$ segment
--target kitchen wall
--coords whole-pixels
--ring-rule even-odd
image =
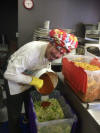
[[[99,10],[100,1],[98,0],[34,0],[34,7],[32,10],[28,10],[24,8],[23,4],[23,0],[18,0],[18,30],[20,34],[19,40],[18,41],[20,46],[32,40],[33,35],[33,31],[38,27],[42,27],[45,20],[50,20],[50,28],[74,28],[75,24],[79,23],[77,22],[92,23],[98,23],[99,20],[100,22],[100,8]]]

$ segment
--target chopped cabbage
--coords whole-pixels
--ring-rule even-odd
[[[64,114],[62,109],[59,103],[56,99],[52,98],[46,101],[50,102],[50,105],[46,107],[45,108],[41,106],[42,101],[41,103],[41,101],[36,101],[34,102],[34,106],[37,118],[38,122],[43,122],[52,120],[63,119],[64,118]]]

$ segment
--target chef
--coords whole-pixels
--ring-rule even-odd
[[[26,115],[27,113],[27,108],[26,108],[28,105],[30,87],[33,86],[37,89],[41,88],[43,85],[43,80],[40,79],[34,76],[30,76],[24,73],[28,70],[35,72],[33,74],[38,70],[42,69],[43,68],[49,68],[50,66],[50,62],[54,60],[59,58],[65,54],[63,53],[68,53],[72,50],[76,48],[78,43],[77,39],[74,35],[70,34],[68,34],[64,31],[60,29],[54,29],[49,32],[49,37],[48,41],[33,41],[26,44],[21,47],[12,55],[11,56],[9,62],[8,60],[8,65],[6,70],[4,74],[5,79],[7,79],[8,83],[8,89],[6,89],[7,95],[7,102],[8,118],[8,122],[9,132],[12,133],[22,133],[20,126],[20,118],[22,107],[23,101],[25,105]]]

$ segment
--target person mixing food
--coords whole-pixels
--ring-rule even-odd
[[[71,50],[76,48],[78,44],[77,38],[73,35],[72,34],[68,34],[64,31],[60,29],[54,29],[49,32],[49,37],[48,41],[33,41],[26,44],[19,48],[15,53],[11,55],[10,59],[9,59],[7,68],[4,74],[5,79],[7,79],[9,87],[6,89],[7,95],[7,102],[8,118],[8,122],[9,132],[12,133],[22,133],[20,126],[20,118],[22,107],[23,102],[25,103],[25,107],[26,113],[27,115],[27,110],[28,104],[30,87],[33,86],[34,86],[38,89],[42,87],[43,85],[43,80],[33,76],[25,75],[24,71],[25,72],[27,70],[31,70],[35,72],[37,70],[41,70],[39,69],[45,68],[49,66],[51,61],[52,61],[59,58],[65,54],[63,53],[69,53]]]

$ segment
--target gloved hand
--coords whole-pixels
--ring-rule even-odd
[[[32,77],[32,80],[29,84],[34,86],[38,89],[42,88],[43,84],[43,80],[36,77]]]

